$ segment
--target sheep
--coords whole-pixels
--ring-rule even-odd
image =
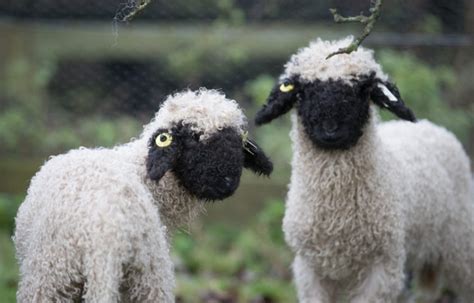
[[[228,99],[220,91],[201,89],[197,92],[186,91],[167,98],[151,122],[145,126],[141,136],[129,143],[112,148],[82,148],[50,158],[33,178],[26,197],[18,211],[14,238],[20,270],[20,281],[17,296],[18,302],[57,302],[85,300],[85,302],[174,302],[173,290],[175,282],[169,244],[170,233],[180,224],[186,223],[200,212],[204,201],[223,199],[233,194],[238,186],[243,166],[258,174],[269,175],[273,165],[255,142],[246,138],[246,118],[236,102]]]
[[[443,285],[456,291],[461,302],[472,302],[474,295],[474,190],[469,160],[459,141],[447,130],[426,120],[417,121],[413,113],[404,103],[396,86],[388,78],[374,58],[372,50],[361,48],[350,54],[342,54],[326,60],[329,54],[350,43],[352,37],[336,41],[316,40],[292,56],[264,106],[257,114],[255,120],[258,125],[267,123],[295,108],[295,112],[291,114],[292,171],[283,224],[285,240],[294,253],[293,274],[300,302],[325,303],[344,298],[353,303],[365,303],[396,302],[405,291],[404,282],[408,272],[413,274],[413,281],[419,290],[414,296],[432,303]],[[387,109],[405,121],[380,122],[374,105]]]

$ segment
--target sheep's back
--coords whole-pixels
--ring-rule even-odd
[[[456,232],[458,224],[467,223],[470,216],[472,221],[473,209],[470,186],[471,178],[469,160],[460,143],[455,136],[444,128],[425,120],[414,123],[399,121],[394,121],[383,123],[378,126],[378,134],[398,164],[398,176],[403,179],[402,184],[404,217],[406,224],[406,245],[409,255],[409,259],[430,260],[436,260],[441,253],[441,247],[452,247],[452,243],[446,246],[447,242],[457,238]],[[411,261],[417,264],[421,262]]]
[[[401,169],[407,179],[405,183],[407,187],[416,187],[416,191],[411,195],[411,202],[432,200],[431,205],[441,197],[452,202],[451,206],[461,203],[465,203],[465,199],[471,178],[469,159],[462,146],[455,136],[444,128],[425,120],[415,123],[400,121],[393,121],[379,124],[377,131],[384,145],[391,153],[396,161],[400,162]],[[444,200],[443,204],[449,202]]]

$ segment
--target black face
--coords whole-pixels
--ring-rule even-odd
[[[221,200],[233,194],[239,185],[243,167],[247,167],[258,173],[268,175],[272,170],[272,163],[252,141],[246,141],[244,145],[240,134],[234,128],[225,128],[217,132],[203,142],[199,141],[200,134],[193,132],[189,125],[178,124],[170,130],[160,129],[152,137],[149,144],[149,154],[147,160],[147,167],[148,175],[152,180],[159,181],[166,171],[172,170],[182,185],[191,193],[200,199],[209,200]],[[258,149],[252,156],[249,152],[248,144],[253,144]]]
[[[267,104],[256,114],[256,125],[264,124],[289,111],[292,107],[296,107],[298,115],[305,130],[311,141],[317,146],[324,149],[347,149],[356,144],[363,133],[363,129],[369,118],[371,99],[375,104],[391,111],[401,118],[410,121],[416,121],[415,117],[409,108],[407,108],[401,98],[397,88],[391,83],[376,79],[374,73],[367,75],[361,75],[356,77],[349,83],[339,80],[330,79],[326,81],[316,80],[312,82],[302,80],[297,76],[286,79],[274,87],[268,99]]]
[[[314,144],[321,148],[330,149],[346,149],[356,144],[363,132],[363,128],[367,121],[369,116],[369,95],[365,82],[357,82],[352,85],[346,84],[341,80],[317,81],[309,83],[300,83],[301,89],[296,107],[301,120],[307,134]]]

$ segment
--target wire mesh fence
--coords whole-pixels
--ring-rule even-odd
[[[101,0],[2,0],[0,4],[0,145],[0,242],[1,247],[12,227],[12,211],[2,212],[2,205],[7,205],[5,193],[23,195],[30,178],[47,157],[80,146],[110,146],[126,141],[140,133],[141,125],[149,120],[167,95],[185,89],[196,89],[202,86],[221,90],[241,104],[250,118],[264,101],[289,56],[309,41],[318,37],[333,39],[360,32],[359,26],[334,25],[328,8],[336,7],[344,14],[351,15],[367,9],[369,1],[324,0],[270,1],[232,0],[176,1],[154,0],[130,22],[120,21],[137,3],[133,1]],[[405,99],[420,117],[425,117],[445,126],[456,133],[472,156],[474,151],[473,54],[474,5],[468,0],[398,0],[386,2],[380,22],[364,45],[375,48],[375,55],[398,84]],[[181,268],[185,275],[179,291],[184,298],[195,295],[199,288],[208,286],[205,267],[214,270],[212,281],[225,281],[224,292],[204,290],[201,297],[203,302],[237,302],[236,296],[243,302],[291,302],[292,291],[287,253],[281,246],[282,256],[272,253],[274,242],[282,246],[280,219],[282,208],[267,208],[258,218],[259,222],[251,227],[272,234],[255,236],[252,230],[213,230],[211,236],[199,234],[193,236],[214,249],[229,249],[233,254],[222,263],[214,264],[206,250],[188,238],[178,237],[177,244],[180,256],[187,256]],[[290,150],[288,141],[289,121],[284,119],[264,129],[251,129],[252,133],[274,159],[276,170],[271,185],[265,186],[244,181],[243,190],[235,199],[234,207],[227,204],[225,222],[246,222],[262,209],[262,204],[247,202],[275,197],[282,200],[288,182]],[[15,268],[3,269],[0,257],[0,284],[11,291],[16,284]],[[191,283],[188,274],[193,271],[202,275],[198,283]],[[17,205],[18,198],[9,199],[8,205]],[[232,275],[231,279],[222,279],[222,273]],[[271,229],[261,223],[270,220]],[[196,249],[196,255],[191,255],[186,251]]]

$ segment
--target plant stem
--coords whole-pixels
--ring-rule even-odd
[[[123,17],[122,21],[125,22],[127,22],[134,18],[136,14],[143,10],[152,0],[139,0],[139,1],[135,7],[129,13]]]
[[[344,53],[348,54],[358,49],[358,48],[367,36],[372,32],[374,25],[379,17],[381,12],[382,0],[371,0],[371,6],[369,10],[371,14],[368,16],[361,14],[357,16],[343,17],[342,15],[338,14],[337,9],[330,9],[330,11],[334,17],[334,21],[337,23],[358,22],[365,25],[364,29],[361,35],[355,39],[350,45],[344,48],[341,48],[335,52],[331,53],[325,58],[328,59],[335,55]]]

